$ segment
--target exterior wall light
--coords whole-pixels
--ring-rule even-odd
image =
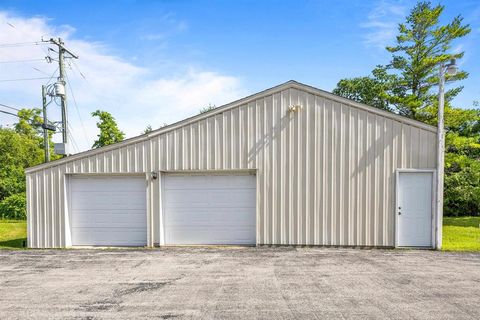
[[[289,107],[288,112],[290,112],[291,113],[300,111],[302,108],[302,106],[300,105],[293,105]]]
[[[151,174],[152,179],[155,180],[158,178],[158,172],[154,171],[152,171]]]

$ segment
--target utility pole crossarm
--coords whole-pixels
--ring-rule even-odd
[[[76,59],[79,59],[79,56],[74,53],[64,46],[64,43],[61,38],[55,39],[56,38],[52,38],[47,41],[44,42],[49,42],[58,46],[60,50],[64,50],[63,51],[68,53],[72,57]]]

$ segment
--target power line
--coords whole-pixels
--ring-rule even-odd
[[[6,24],[10,26],[12,28],[21,33],[31,40],[34,40],[35,44],[37,42],[32,35],[27,33],[21,29],[17,29],[15,25],[14,26],[12,22],[6,21]],[[45,52],[46,56],[49,56],[49,53],[47,49],[43,46],[40,48]],[[42,42],[43,44],[43,41]]]
[[[0,64],[18,63],[34,62],[37,61],[45,61],[45,59],[27,59],[23,60],[14,60],[4,61],[0,61]]]
[[[76,60],[71,60],[71,61],[76,69],[77,69],[78,72],[83,79],[88,82],[85,75],[84,75],[75,61]]]
[[[0,79],[0,82],[6,82],[23,81],[38,80],[42,80],[49,79],[49,77],[39,77],[37,78],[27,78],[11,79]]]
[[[30,42],[14,43],[10,43],[0,44],[0,48],[5,48],[16,47],[27,46],[40,45],[44,45],[46,44],[41,41],[38,41],[34,42]]]
[[[35,67],[32,67],[33,70],[34,68],[34,70],[39,72],[45,75],[50,77],[50,75],[46,72],[39,69]]]
[[[18,118],[24,118],[17,114],[9,112],[4,110],[0,110],[0,112],[7,114],[12,115]],[[0,106],[12,109],[17,111],[21,111],[21,109],[16,108],[3,104],[0,103]],[[27,120],[31,120],[33,121],[36,119],[31,118],[27,118]],[[48,121],[48,123],[54,125],[54,122]]]
[[[57,67],[50,77],[46,84],[44,85],[48,85],[51,81],[55,75],[59,68],[60,67]]]
[[[15,116],[16,117],[20,118],[21,117],[17,115],[17,114],[2,110],[0,110],[1,113],[3,113]]]
[[[0,107],[1,106],[11,109],[18,111],[22,111],[20,109],[9,106],[4,104],[0,103]]]
[[[79,119],[81,124],[82,130],[84,135],[85,141],[87,144],[88,147],[88,138],[87,136],[85,127],[80,113],[79,110],[77,102],[73,92],[72,86],[67,73],[65,73],[66,79],[66,81],[73,99],[75,108]]]
[[[72,143],[73,148],[77,151],[75,152],[79,152],[79,149],[77,144],[73,136],[72,131],[73,133],[73,128],[72,128],[69,123],[68,126],[69,130],[67,130],[67,133],[70,138],[70,139]]]

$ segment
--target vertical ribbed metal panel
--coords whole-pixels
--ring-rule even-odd
[[[146,173],[151,171],[214,170],[232,170],[257,169],[257,244],[353,245],[360,246],[394,246],[394,229],[395,169],[400,168],[435,168],[435,132],[375,113],[294,88],[287,88],[173,129],[147,139],[90,155],[27,174],[28,243],[30,247],[62,247],[66,245],[68,232],[65,228],[67,198],[65,173],[125,174]],[[147,187],[149,218],[149,245],[160,242],[161,179],[148,181]],[[302,105],[301,111],[288,112],[291,105]]]

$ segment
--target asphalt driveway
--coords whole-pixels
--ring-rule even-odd
[[[260,248],[174,248],[143,250],[50,250],[0,251],[0,318],[78,318],[93,319],[97,318],[222,319],[313,319],[343,318],[444,319],[480,319],[480,253],[446,253],[430,251],[376,250],[317,248]]]

